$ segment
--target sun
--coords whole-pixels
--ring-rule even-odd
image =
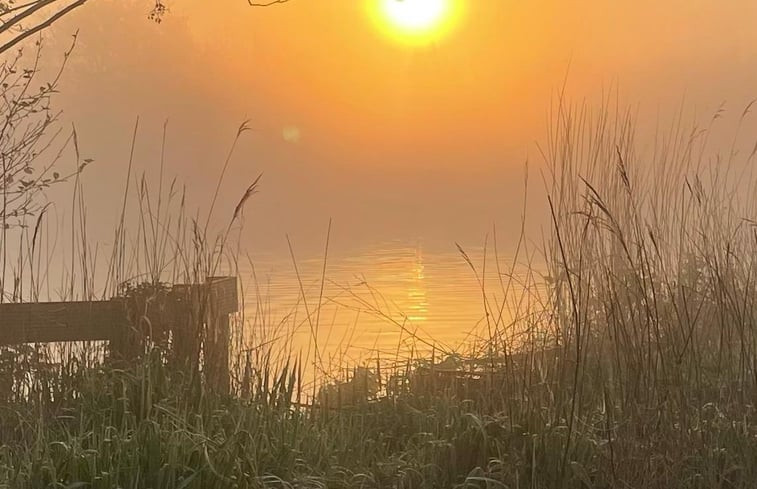
[[[448,3],[444,0],[383,0],[383,7],[388,20],[398,28],[404,30],[417,32],[433,29],[443,19],[445,12],[449,7]]]
[[[459,0],[375,0],[374,7],[374,17],[378,22],[383,31],[396,39],[416,43],[423,43],[439,39],[448,31],[459,13]]]

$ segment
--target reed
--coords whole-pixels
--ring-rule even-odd
[[[720,154],[707,146],[708,130],[676,123],[646,155],[636,139],[633,115],[605,104],[597,109],[556,101],[543,150],[549,226],[541,250],[528,243],[524,216],[515,260],[504,264],[493,238],[495,282],[459,248],[481,285],[487,332],[458,352],[421,337],[381,308],[381,300],[365,301],[352,289],[339,290],[359,308],[386,319],[433,353],[419,357],[411,347],[369,365],[349,365],[350,379],[334,373],[315,344],[315,361],[292,348],[291,333],[301,323],[317,337],[327,264],[325,257],[315,302],[307,302],[300,275],[301,302],[308,307],[306,319],[273,319],[266,310],[264,292],[254,279],[256,303],[252,317],[239,316],[232,333],[232,394],[219,395],[203,387],[200,364],[192,374],[171,368],[161,344],[146,342],[138,361],[123,369],[103,363],[105,345],[28,345],[0,350],[0,487],[26,488],[53,487],[255,488],[260,487],[529,488],[630,487],[663,488],[751,487],[756,479],[757,431],[754,408],[757,397],[757,211],[754,151]],[[96,287],[94,254],[79,225],[66,296],[118,294],[129,280],[157,288],[164,283],[199,281],[219,270],[236,272],[240,250],[234,240],[245,204],[258,186],[257,180],[244,191],[237,207],[213,235],[214,216],[188,217],[184,193],[176,185],[135,177],[130,162],[121,214],[101,290]],[[234,146],[218,180],[220,189]],[[137,223],[129,224],[129,209],[134,209]],[[84,224],[85,204],[76,206]],[[534,262],[546,263],[546,275]]]

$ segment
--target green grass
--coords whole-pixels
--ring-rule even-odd
[[[134,371],[90,370],[80,373],[76,394],[55,403],[29,401],[6,404],[0,412],[0,484],[13,488],[64,487],[152,487],[157,488],[276,487],[616,487],[624,481],[634,487],[748,487],[757,475],[750,461],[757,452],[757,429],[751,408],[728,412],[712,402],[691,413],[684,427],[660,407],[633,406],[639,416],[632,422],[612,419],[600,409],[586,410],[571,433],[566,421],[547,404],[537,409],[524,400],[504,400],[498,408],[483,413],[475,399],[464,401],[445,396],[423,397],[409,394],[342,409],[325,410],[295,406],[293,383],[275,382],[248,400],[210,395],[186,396],[187,388],[158,364],[149,365],[149,360]],[[564,470],[559,464],[570,435],[572,439],[568,465]]]

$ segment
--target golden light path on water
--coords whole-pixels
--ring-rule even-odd
[[[407,357],[412,354],[429,354],[433,348],[438,352],[463,352],[485,341],[492,323],[510,324],[516,303],[523,299],[523,287],[513,282],[507,306],[502,308],[503,286],[508,279],[500,280],[491,251],[484,271],[482,250],[467,250],[477,271],[473,272],[470,266],[456,250],[431,251],[416,243],[392,242],[328,258],[322,292],[323,256],[297,257],[297,273],[290,258],[262,255],[253,257],[254,275],[251,265],[241,273],[245,284],[245,318],[252,345],[277,340],[282,349],[303,354],[310,362],[318,361],[328,368]],[[500,268],[503,276],[510,272],[511,260],[500,256]],[[490,315],[487,323],[480,279],[484,281]]]

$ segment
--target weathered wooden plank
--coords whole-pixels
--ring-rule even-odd
[[[40,342],[89,341],[96,340],[111,340],[122,339],[126,321],[126,315],[123,304],[119,299],[108,301],[29,303],[0,304],[0,345]],[[238,311],[237,277],[209,277],[204,285],[175,285],[173,296],[185,302],[208,301],[210,308],[207,312],[212,316],[226,316]]]
[[[206,312],[212,314],[231,314],[238,311],[237,277],[232,276],[230,277],[208,277],[205,284],[177,284],[172,287],[171,295],[178,300],[182,302],[196,304],[202,311],[207,306],[211,306],[212,310]]]
[[[208,277],[207,284],[209,288],[209,299],[213,307],[215,314],[226,315],[234,313],[238,311],[238,301],[237,278],[233,276],[229,277]]]
[[[117,327],[123,327],[124,319],[123,305],[118,301],[95,301],[87,302],[14,303],[0,305],[0,345],[40,342],[88,341],[111,339]]]

